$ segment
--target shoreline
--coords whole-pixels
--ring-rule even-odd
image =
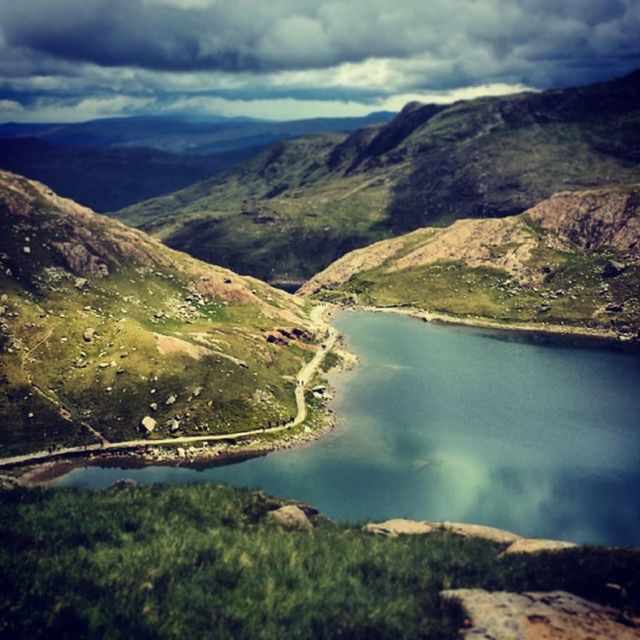
[[[155,445],[151,441],[143,451],[130,450],[125,453],[109,452],[92,452],[90,455],[44,462],[30,467],[20,476],[13,479],[16,485],[27,487],[45,486],[52,481],[67,474],[77,468],[92,466],[100,467],[143,468],[149,466],[158,466],[196,468],[202,468],[235,464],[251,458],[261,457],[271,453],[309,444],[333,430],[337,423],[332,409],[325,409],[321,412],[322,424],[317,428],[306,427],[301,431],[270,441],[248,440],[241,443],[209,445],[206,441],[187,448],[168,445]]]
[[[564,337],[569,336],[579,338],[591,339],[621,346],[633,346],[638,344],[638,340],[622,338],[620,333],[610,329],[583,327],[570,325],[533,323],[508,323],[481,317],[474,317],[464,318],[437,312],[428,311],[417,307],[405,306],[390,307],[363,305],[336,307],[345,311],[363,311],[375,313],[392,313],[412,317],[433,324],[470,327],[468,328],[486,329],[517,334],[534,334]]]
[[[216,441],[194,438],[193,443],[161,441],[155,444],[152,439],[129,449],[123,445],[120,451],[115,442],[111,450],[95,449],[70,455],[25,466],[26,471],[15,479],[16,484],[33,487],[45,484],[79,467],[123,464],[144,466],[157,465],[194,467],[232,464],[250,458],[309,444],[333,430],[337,423],[334,412],[329,406],[333,396],[331,391],[325,398],[325,404],[314,416],[319,424],[313,428],[306,424],[308,416],[306,405],[303,418],[296,424],[256,433],[250,432],[244,435],[224,434]],[[331,371],[348,371],[355,367],[358,358],[345,348],[341,338],[328,323],[335,307],[322,304],[315,307],[312,319],[325,327],[332,345],[324,354],[334,352],[341,360]],[[322,357],[313,372],[316,376],[324,361]],[[325,380],[329,371],[324,371]]]
[[[229,442],[212,443],[201,441],[185,447],[178,442],[174,445],[165,442],[155,445],[151,440],[138,448],[125,451],[91,451],[86,455],[79,454],[75,457],[36,463],[15,479],[16,483],[25,486],[37,486],[44,485],[76,468],[86,466],[118,466],[143,467],[152,465],[171,466],[182,466],[192,468],[234,464],[250,458],[263,456],[273,452],[305,445],[315,441],[333,430],[339,422],[329,405],[334,396],[332,392],[325,405],[318,413],[322,423],[319,428],[311,429],[308,425],[299,430],[264,440],[268,433],[233,442],[233,434],[229,434]],[[457,326],[518,334],[533,334],[594,340],[611,346],[634,347],[634,342],[622,340],[617,332],[611,330],[552,324],[524,323],[504,323],[484,318],[462,318],[409,306],[385,307],[364,305],[344,306],[328,303],[317,305],[316,320],[328,326],[335,313],[343,311],[398,314],[433,324]],[[331,351],[340,357],[339,365],[324,373],[346,373],[356,368],[360,358],[345,346],[342,336],[338,335]]]

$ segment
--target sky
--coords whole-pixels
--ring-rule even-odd
[[[323,116],[359,116],[382,110],[398,111],[407,101],[447,102],[474,97],[586,84],[621,76],[640,67],[640,0],[0,0],[0,121],[60,122],[129,115],[239,116],[283,120]]]

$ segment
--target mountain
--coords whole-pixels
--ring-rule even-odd
[[[340,131],[349,132],[372,123],[382,123],[390,121],[396,114],[390,112],[376,112],[362,117],[340,118],[319,118],[281,122],[235,118],[216,117],[198,119],[179,117],[142,116],[98,119],[79,123],[33,124],[8,123],[0,125],[0,138],[34,137],[56,144],[98,147],[141,147],[181,154],[209,154],[269,145],[278,140],[318,133]]]
[[[0,139],[0,167],[5,169],[45,183],[62,196],[69,197],[99,212],[115,210],[150,198],[177,190],[231,168],[254,153],[257,149],[245,149],[210,155],[180,155],[147,148],[109,147],[94,147],[54,144],[38,138],[26,137],[22,138]]]
[[[138,429],[144,416],[157,422],[153,436],[226,433],[281,423],[296,413],[293,376],[314,352],[314,329],[302,300],[261,283],[171,250],[148,236],[54,194],[44,185],[7,172],[0,172],[0,448],[5,455],[64,445],[91,443],[102,437],[114,442],[139,437]],[[273,331],[282,330],[279,340],[273,340]]]
[[[617,80],[583,87],[478,99],[447,105],[408,104],[389,124],[368,126],[349,135],[325,135],[280,142],[228,172],[172,194],[124,209],[115,215],[162,238],[168,244],[197,256],[267,280],[305,280],[349,250],[426,225],[442,225],[468,217],[501,217],[521,213],[557,191],[633,183],[640,180],[640,71]]]
[[[495,219],[460,219],[447,228],[425,228],[348,253],[305,284],[300,293],[322,299],[378,306],[407,306],[465,319],[485,319],[499,323],[559,324],[612,331],[626,339],[640,339],[640,185],[560,193],[517,216]]]

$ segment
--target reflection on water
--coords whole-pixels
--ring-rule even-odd
[[[138,469],[80,468],[54,482],[61,485],[103,487],[126,475],[141,482],[182,482],[207,481],[261,487],[274,494],[309,501],[329,516],[349,521],[393,517],[474,522],[511,529],[524,535],[565,538],[574,541],[639,546],[640,542],[640,361],[639,355],[585,347],[571,348],[557,341],[496,340],[494,335],[463,328],[431,326],[404,317],[365,313],[343,313],[334,322],[362,361],[356,372],[336,375],[337,391],[334,408],[342,423],[333,433],[313,444],[232,465],[199,470],[164,467]]]

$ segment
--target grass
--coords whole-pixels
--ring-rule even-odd
[[[476,99],[444,107],[436,116],[416,116],[416,112],[399,114],[393,123],[377,131],[357,132],[346,138],[334,135],[309,137],[276,144],[232,171],[170,195],[128,207],[115,215],[160,237],[169,244],[205,260],[268,280],[306,280],[350,250],[424,226],[443,226],[461,218],[506,216],[522,212],[558,191],[638,182],[637,79],[617,81],[614,86],[598,86],[548,93]],[[382,155],[376,152],[382,139],[388,142]]]
[[[336,524],[316,515],[314,533],[283,531],[265,516],[282,502],[260,492],[204,484],[196,486],[129,487],[96,492],[73,490],[16,490],[0,492],[0,637],[15,640],[45,638],[363,638],[455,638],[462,618],[456,609],[443,610],[437,593],[444,588],[481,587],[490,589],[539,590],[563,589],[606,603],[608,581],[621,585],[628,593],[627,609],[637,614],[640,604],[640,552],[589,548],[532,556],[499,556],[500,544],[446,534],[390,539],[363,533],[359,526]]]
[[[245,281],[229,272],[215,276],[215,267],[206,272],[235,288],[229,297],[214,286],[210,293],[195,291],[202,270],[210,268],[158,245],[142,243],[143,250],[163,259],[151,267],[134,254],[110,263],[108,277],[88,276],[86,287],[75,287],[76,274],[65,268],[52,243],[67,240],[65,224],[79,225],[92,239],[92,250],[111,255],[109,219],[94,217],[80,220],[35,193],[38,214],[27,221],[3,211],[0,220],[0,257],[11,274],[0,268],[0,287],[3,293],[0,316],[0,456],[56,447],[96,442],[86,423],[113,441],[140,438],[139,425],[144,415],[152,415],[158,422],[153,438],[169,436],[172,419],[180,421],[178,435],[219,434],[253,429],[283,422],[296,412],[292,377],[313,355],[312,339],[297,340],[287,345],[268,344],[265,333],[276,328],[308,327],[307,306],[257,281]],[[159,351],[159,336],[180,340],[188,348],[202,350],[198,353]],[[17,190],[0,191],[0,199],[34,197],[30,183],[7,177],[16,182]],[[88,343],[82,336],[87,328],[95,329],[95,338]],[[175,402],[167,404],[168,397],[175,396]],[[32,251],[22,251],[27,243]]]

